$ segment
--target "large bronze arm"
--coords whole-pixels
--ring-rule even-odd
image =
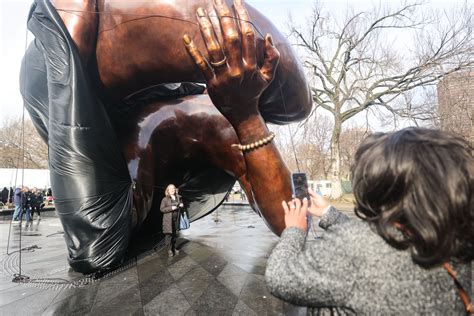
[[[196,22],[196,8],[201,7],[206,9],[212,17],[216,17],[211,0],[185,0],[125,1],[103,0],[52,0],[80,52],[82,60],[86,62],[96,57],[97,70],[108,96],[117,103],[127,96],[150,86],[162,83],[191,81],[204,83],[204,79],[183,47],[180,40],[185,33],[195,38],[198,48],[203,49],[204,45],[199,36],[199,28]],[[255,30],[258,52],[262,51],[264,33],[269,33],[273,36],[274,42],[281,55],[280,62],[275,78],[263,95],[259,103],[260,112],[266,121],[281,124],[300,120],[306,117],[311,109],[311,95],[302,68],[288,41],[269,20],[251,6],[247,6]],[[218,28],[219,21],[215,18],[211,21]],[[257,56],[259,63],[264,62],[261,54]],[[227,5],[233,4],[228,0]]]

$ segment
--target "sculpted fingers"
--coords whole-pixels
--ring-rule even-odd
[[[212,24],[214,29],[214,33],[217,39],[218,43],[223,43],[223,40],[221,27],[219,18],[215,9],[215,8],[214,4],[212,7],[208,8],[211,11],[207,12],[208,14],[209,20],[210,20]]]
[[[188,52],[191,56],[196,64],[199,68],[203,74],[207,82],[210,82],[214,77],[214,73],[212,69],[207,62],[200,51],[197,48],[194,43],[191,39],[186,33],[183,37],[183,40],[186,48]]]
[[[217,74],[223,71],[227,68],[226,62],[226,58],[216,37],[213,26],[206,11],[199,7],[197,10],[198,21],[203,39],[208,52],[209,58],[209,62],[214,68],[214,72]]]
[[[231,69],[236,69],[241,67],[242,57],[240,35],[237,28],[234,17],[230,9],[223,0],[215,0],[215,9],[220,21],[221,29],[222,34],[224,42],[224,50],[228,60],[228,63]]]
[[[273,40],[270,34],[267,34],[265,41],[265,57],[263,65],[260,71],[263,77],[267,82],[271,82],[273,79],[279,62],[280,54],[274,45]]]
[[[234,6],[237,13],[238,23],[240,26],[240,30],[242,37],[242,57],[245,64],[249,69],[254,69],[256,66],[256,52],[255,35],[252,24],[250,23],[250,19],[247,11],[241,0],[234,0]]]

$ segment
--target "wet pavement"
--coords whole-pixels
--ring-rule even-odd
[[[261,219],[247,206],[230,205],[222,207],[212,214],[191,224],[191,229],[181,232],[177,243],[181,253],[170,259],[164,250],[146,252],[128,262],[122,267],[98,279],[82,275],[71,270],[67,262],[67,252],[63,237],[61,224],[53,212],[42,213],[41,221],[35,220],[33,226],[26,230],[10,224],[9,216],[0,216],[0,315],[186,315],[306,315],[306,308],[293,306],[274,297],[267,291],[263,277],[268,256],[278,240],[266,227]],[[21,261],[21,274],[30,277],[29,282],[20,284],[12,282],[13,275],[19,271]],[[20,238],[23,251],[19,252]]]
[[[266,227],[261,219],[247,206],[223,206],[212,214],[191,224],[191,229],[181,232],[177,242],[180,253],[172,258],[168,258],[166,251],[150,251],[129,262],[122,268],[96,280],[70,270],[67,260],[67,253],[59,220],[50,212],[39,221],[35,220],[31,228],[21,230],[21,259],[18,250],[20,242],[20,229],[18,225],[10,227],[9,217],[0,220],[0,315],[178,315],[306,315],[306,308],[293,306],[273,297],[266,289],[263,277],[268,256],[278,240]],[[18,273],[21,260],[21,273],[31,278],[27,284],[12,283],[13,274]],[[8,243],[9,230],[11,238]]]

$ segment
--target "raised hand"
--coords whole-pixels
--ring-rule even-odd
[[[308,210],[308,212],[315,216],[320,217],[322,216],[324,211],[329,205],[328,201],[326,199],[315,192],[310,188],[308,188],[308,191],[310,195],[311,201],[311,205]]]
[[[294,199],[289,202],[282,201],[282,205],[285,213],[285,219],[284,217],[286,227],[296,227],[305,231],[309,230],[308,229],[307,220],[308,200],[306,198],[302,201],[298,199]]]
[[[184,42],[188,52],[205,77],[210,98],[216,107],[232,125],[239,139],[240,144],[233,144],[227,149],[243,155],[245,162],[245,172],[236,176],[245,188],[251,204],[262,216],[268,225],[277,235],[285,229],[284,215],[279,202],[291,198],[290,174],[272,140],[275,135],[270,133],[258,109],[259,98],[274,78],[280,56],[279,52],[274,46],[271,36],[267,34],[261,47],[262,51],[257,52],[256,37],[246,9],[240,0],[234,0],[235,17],[223,0],[215,0],[214,7],[219,22],[212,24],[208,14],[201,7],[197,11],[197,15],[202,37],[208,54],[203,54],[188,35],[184,35]],[[257,56],[264,56],[263,63],[257,63]],[[266,185],[271,183],[272,191]]]
[[[279,59],[279,52],[274,46],[272,38],[268,33],[265,38],[264,49],[264,61],[261,69],[257,64],[255,34],[247,12],[241,0],[234,0],[234,5],[237,16],[235,17],[230,9],[223,0],[215,0],[214,7],[219,19],[220,29],[215,29],[206,11],[199,7],[197,13],[201,34],[207,49],[208,61],[204,56],[202,52],[198,50],[193,41],[186,33],[183,38],[186,48],[193,59],[202,72],[205,78],[209,95],[214,104],[232,125],[237,125],[252,115],[258,115],[258,100],[263,92],[273,80]],[[221,33],[223,41],[219,41],[218,33]]]

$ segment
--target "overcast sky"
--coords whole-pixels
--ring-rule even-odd
[[[22,111],[22,100],[19,91],[18,79],[21,60],[25,50],[26,28],[26,19],[32,1],[26,0],[0,0],[0,42],[1,46],[0,79],[0,90],[1,94],[0,105],[0,127],[7,117],[17,117],[21,115]],[[252,5],[267,16],[284,33],[290,12],[294,21],[303,21],[310,15],[314,0],[248,0],[247,2]],[[339,12],[344,13],[348,5],[355,7],[356,9],[369,8],[375,3],[379,3],[380,1],[362,0],[333,0],[329,1],[319,1],[328,9],[333,12]],[[430,2],[430,6],[443,7],[447,7],[455,2],[459,3],[463,0],[435,0]],[[383,3],[397,4],[399,1],[381,1]],[[29,34],[27,39],[31,40],[33,36]]]

